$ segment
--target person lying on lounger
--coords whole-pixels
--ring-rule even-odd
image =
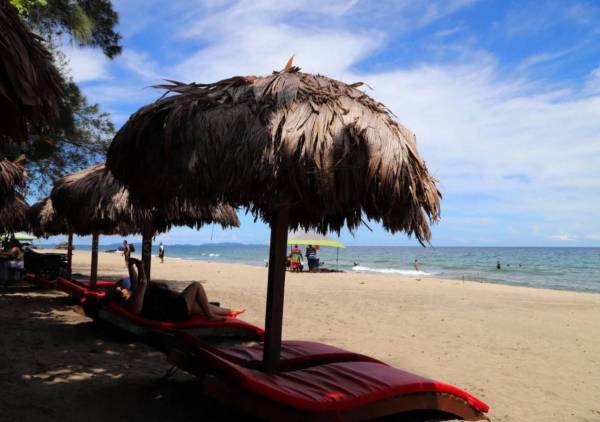
[[[127,263],[132,288],[128,289],[121,284],[117,285],[112,293],[106,296],[108,300],[115,300],[131,311],[151,320],[178,322],[187,320],[194,316],[201,316],[209,320],[224,320],[226,316],[237,315],[244,310],[234,310],[210,304],[203,286],[197,282],[193,282],[180,293],[174,292],[166,288],[148,283],[142,262],[138,259],[130,258]]]

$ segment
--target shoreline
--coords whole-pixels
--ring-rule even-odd
[[[588,291],[569,289],[539,287],[503,281],[480,280],[442,277],[434,275],[413,276],[398,274],[376,273],[357,271],[341,271],[337,272],[330,272],[314,273],[310,276],[319,275],[327,276],[331,274],[342,274],[390,279],[396,279],[404,281],[417,281],[432,280],[453,283],[464,283],[480,285],[501,286],[509,288],[538,290],[550,292],[554,292],[575,293],[587,295],[600,295],[600,291]],[[248,263],[223,260],[213,260],[201,258],[169,257],[164,257],[165,263],[170,262],[197,262],[220,265],[231,266],[237,266],[266,269],[267,267],[263,265]],[[48,249],[38,249],[37,252],[53,252],[66,253],[65,250],[46,248]],[[105,254],[109,256],[114,256],[121,257],[121,253],[109,252],[99,252],[99,256]],[[84,250],[75,250],[73,254],[85,254],[90,255],[90,251]],[[286,271],[286,278],[288,274],[296,274],[299,276],[310,274],[306,271],[299,273],[293,273]],[[152,261],[153,265],[159,261],[157,255],[152,255],[153,259]],[[140,253],[136,252],[131,255],[141,259]],[[86,266],[82,261],[82,267]],[[89,272],[89,263],[88,265],[88,274]]]

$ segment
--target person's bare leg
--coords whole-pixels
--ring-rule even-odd
[[[137,286],[138,279],[138,275],[136,271],[132,261],[130,261],[128,257],[126,260],[126,265],[128,270],[131,286],[131,291],[133,292]]]
[[[143,301],[147,285],[148,284],[142,263],[138,260],[134,260],[130,259],[128,265],[130,277],[135,276],[136,286],[132,293],[131,297],[128,302],[128,309],[135,313],[139,314],[141,312],[143,305]],[[138,274],[137,276],[135,270],[133,267],[134,263],[137,267]]]
[[[190,315],[201,315],[210,320],[222,320],[224,317],[213,312],[208,302],[208,299],[205,291],[201,284],[197,282],[193,282],[181,293],[187,304]]]

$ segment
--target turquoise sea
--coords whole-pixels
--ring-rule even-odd
[[[352,246],[339,250],[339,259],[336,259],[336,249],[322,247],[318,255],[326,268],[352,272],[426,277],[435,276],[443,278],[472,280],[485,282],[564,290],[600,293],[600,248],[550,248],[528,247],[444,247],[432,248],[410,247],[379,247]],[[166,245],[166,256],[172,258],[242,263],[262,266],[266,265],[268,257],[268,245],[220,244],[205,244],[203,245]],[[101,250],[116,249],[119,245],[101,245]],[[419,260],[419,271],[414,271],[413,262],[415,258]],[[90,245],[75,245],[79,250],[90,250]],[[135,244],[136,252],[141,251],[141,244]],[[158,253],[158,245],[154,245],[153,255]],[[501,262],[501,270],[496,269],[497,260]]]

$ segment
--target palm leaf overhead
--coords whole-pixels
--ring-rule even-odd
[[[220,202],[246,207],[269,223],[281,206],[290,206],[290,228],[316,229],[321,232],[338,231],[345,225],[350,229],[357,228],[364,216],[382,223],[390,232],[403,231],[425,242],[430,238],[429,220],[434,221],[439,218],[440,193],[417,151],[415,135],[397,122],[387,108],[358,89],[361,84],[348,84],[323,76],[304,73],[289,64],[284,70],[265,77],[238,76],[210,84],[185,84],[173,81],[159,87],[167,90],[166,95],[135,113],[117,134],[109,150],[107,165],[116,178],[129,188],[135,201],[149,207],[168,203],[174,198]]]
[[[62,79],[52,61],[51,55],[43,45],[40,37],[32,33],[21,21],[14,7],[6,0],[0,0],[0,116],[0,141],[2,136],[9,136],[19,138],[23,137],[27,134],[29,125],[38,126],[52,123],[58,119],[63,100]]]
[[[188,201],[177,201],[162,209],[139,209],[130,204],[128,191],[117,183],[110,173],[105,170],[103,163],[66,176],[57,182],[52,191],[51,198],[57,213],[66,220],[73,232],[82,235],[91,234],[95,232],[106,234],[121,234],[140,233],[149,226],[156,232],[164,232],[174,225],[185,225],[197,228],[206,223],[217,223],[225,227],[238,226],[239,222],[235,209],[225,205],[200,206]]]

